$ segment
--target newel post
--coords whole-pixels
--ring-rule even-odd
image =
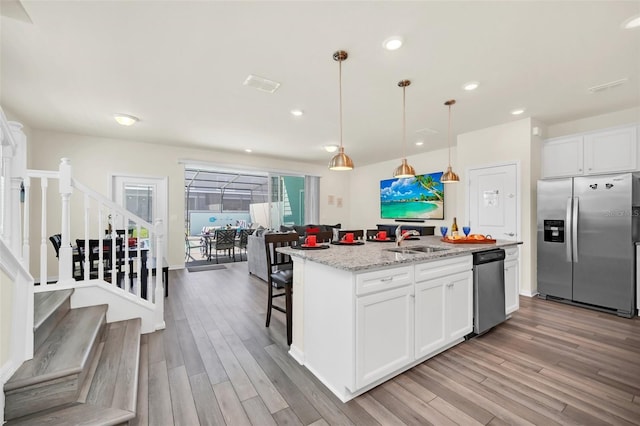
[[[62,158],[59,167],[59,192],[61,196],[61,246],[59,250],[59,282],[73,281],[73,250],[70,241],[70,197],[73,191],[71,179],[72,179],[72,172],[69,158]]]
[[[163,282],[163,276],[164,256],[163,249],[164,229],[164,225],[161,219],[156,219],[154,226],[155,230],[155,266],[156,270],[155,279],[155,294],[154,296],[156,321],[155,330],[165,329],[164,314],[164,285],[168,284]]]

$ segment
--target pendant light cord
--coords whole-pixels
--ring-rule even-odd
[[[406,109],[405,92],[406,86],[403,86],[403,158],[407,159],[406,158]]]
[[[449,110],[448,119],[448,158],[449,168],[451,165],[451,146],[450,142],[451,136],[451,104],[448,105]]]
[[[340,127],[340,148],[344,147],[343,146],[342,142],[343,138],[343,129],[342,118],[343,114],[342,107],[342,74],[341,70],[342,66],[342,60],[340,60],[339,63],[339,109],[340,117],[339,121]]]

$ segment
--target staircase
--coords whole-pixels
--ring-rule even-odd
[[[106,323],[107,305],[102,305],[71,309],[70,299],[74,289],[38,293],[34,295],[34,357],[23,363],[4,386],[5,396],[5,419],[8,425],[107,425],[126,424],[136,416],[136,404],[140,350],[141,319],[137,318],[128,320]]]

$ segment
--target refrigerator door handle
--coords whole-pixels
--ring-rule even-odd
[[[579,197],[574,197],[572,216],[571,229],[572,250],[573,256],[573,262],[578,263],[578,223],[579,201]]]
[[[571,238],[571,225],[572,199],[571,197],[568,197],[566,207],[566,218],[565,225],[566,223],[565,230],[566,228],[567,237],[565,241],[566,247],[566,261],[571,263],[572,259],[572,244],[573,242]]]

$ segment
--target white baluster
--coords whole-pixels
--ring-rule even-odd
[[[68,283],[73,281],[73,250],[70,240],[70,225],[71,221],[70,212],[70,197],[73,191],[71,180],[71,166],[68,158],[62,158],[59,167],[59,192],[61,196],[61,245],[59,251],[59,282]]]
[[[156,329],[162,329],[165,327],[164,320],[164,297],[163,274],[163,247],[164,227],[161,219],[156,219],[155,226],[155,235],[156,257],[155,261],[156,273],[155,305]]]
[[[142,274],[141,276],[142,268],[141,245],[141,228],[138,222],[136,225],[137,245],[136,252],[137,250],[136,257],[137,261],[136,262],[136,266],[137,280],[138,284],[136,287],[136,295],[139,299],[141,296],[141,289],[142,285],[146,285],[147,284],[142,282]]]
[[[99,239],[98,248],[99,258],[98,267],[98,277],[100,280],[104,280],[104,260],[103,255],[104,257],[103,246],[103,235],[102,237],[103,229],[103,204],[100,200],[98,203],[98,236],[99,234],[98,241]]]
[[[27,156],[26,137],[22,130],[22,124],[15,122],[8,122],[10,133],[15,144],[11,164],[11,193],[10,210],[7,222],[9,229],[7,230],[10,235],[9,243],[12,250],[22,261],[21,250],[21,235],[22,225],[20,203],[20,193],[22,181],[26,176]]]
[[[46,285],[47,281],[47,225],[47,198],[48,178],[42,176],[41,181],[41,204],[42,208],[41,225],[41,233],[40,256],[40,285]]]
[[[30,195],[31,179],[30,177],[26,177],[23,183],[24,185],[24,203],[23,214],[24,218],[23,221],[24,225],[23,230],[23,242],[22,251],[23,263],[28,271],[30,267],[30,244],[29,240],[30,236]]]

